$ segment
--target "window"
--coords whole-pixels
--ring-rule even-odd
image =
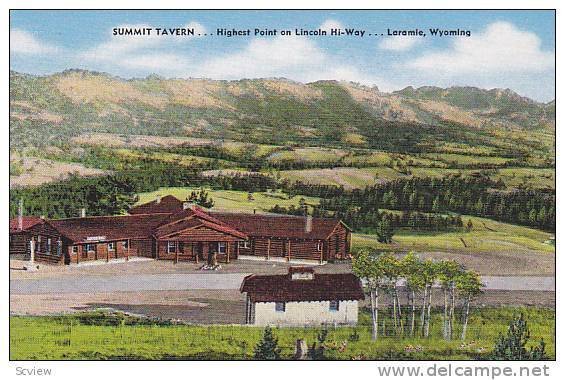
[[[249,248],[249,241],[247,240],[245,241],[240,241],[239,243],[239,247],[241,248],[245,248],[245,249]]]
[[[94,252],[95,248],[94,244],[87,244],[83,246],[81,254],[81,257],[87,259],[88,257],[88,253],[90,252]]]
[[[78,246],[74,245],[72,247],[72,253],[74,254],[78,253]]]
[[[285,312],[286,306],[285,302],[275,302],[275,311],[278,312]]]
[[[323,243],[322,242],[318,242],[317,247],[317,251],[322,251],[323,245]]]
[[[123,248],[126,249],[128,248],[128,241],[126,240],[127,241],[122,241],[121,243]]]
[[[109,242],[108,245],[108,250],[110,251],[114,251],[115,249],[115,242]]]
[[[329,306],[329,310],[332,311],[339,311],[339,301],[330,301]]]
[[[47,239],[46,252],[49,253],[50,253],[52,248],[52,242],[51,238],[49,238]]]
[[[175,242],[169,241],[167,244],[167,252],[170,253],[176,253],[176,246]]]
[[[226,243],[224,242],[218,242],[218,247],[217,252],[221,254],[225,254],[226,252]]]

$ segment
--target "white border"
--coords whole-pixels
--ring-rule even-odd
[[[8,269],[0,270],[2,278],[3,298],[0,307],[0,324],[4,333],[0,347],[1,373],[3,378],[16,378],[16,367],[34,368],[45,367],[53,368],[56,378],[77,380],[115,378],[157,378],[168,377],[184,379],[235,379],[239,378],[284,379],[300,378],[305,379],[369,379],[379,377],[375,366],[388,362],[198,362],[8,362]],[[437,0],[420,1],[412,0],[379,2],[356,0],[342,1],[330,0],[309,2],[294,0],[267,2],[258,0],[228,1],[210,1],[194,3],[178,0],[149,1],[119,0],[74,0],[28,1],[4,0],[1,6],[2,34],[0,50],[2,54],[1,68],[2,94],[1,103],[2,137],[1,141],[5,164],[0,167],[6,184],[3,188],[2,205],[1,231],[8,231],[8,159],[9,149],[8,140],[9,121],[8,64],[9,8],[30,9],[57,9],[65,8],[88,9],[151,9],[155,8],[202,9],[252,9],[256,8],[285,9],[345,9],[366,8],[389,9],[444,9],[557,9],[557,90],[562,89],[562,77],[559,73],[562,66],[562,50],[565,31],[560,21],[562,2],[543,0],[461,0],[457,1]],[[563,330],[560,325],[564,311],[563,302],[557,302],[557,362],[548,362],[551,378],[565,375],[565,367],[556,365],[561,362],[564,343]],[[561,201],[561,160],[557,157],[557,198]],[[7,266],[7,233],[1,233],[2,245]],[[561,134],[557,132],[557,152],[564,150]],[[558,236],[563,232],[563,224],[558,211],[557,222]],[[453,363],[474,366],[493,364],[477,362]],[[557,115],[557,126],[562,124],[561,109],[558,104]],[[563,281],[557,276],[557,290],[563,289]],[[556,251],[561,253],[561,245],[558,237]],[[516,368],[521,363],[504,363]],[[557,260],[558,268],[562,260]],[[431,362],[419,362],[423,365]]]

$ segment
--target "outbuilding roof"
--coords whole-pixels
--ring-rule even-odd
[[[247,293],[252,302],[292,302],[352,300],[361,300],[365,298],[360,280],[353,273],[319,274],[315,273],[312,279],[292,279],[291,273],[282,275],[250,275],[244,278],[240,290],[243,293]]]

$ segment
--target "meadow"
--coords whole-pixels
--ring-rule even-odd
[[[485,252],[495,253],[512,251],[518,253],[525,251],[550,254],[555,253],[555,247],[552,239],[553,235],[547,232],[531,228],[495,221],[491,219],[462,215],[463,225],[467,224],[470,219],[473,224],[472,230],[451,232],[416,231],[407,229],[402,229],[396,232],[393,238],[394,245],[379,243],[373,235],[360,233],[353,234],[353,247],[357,249],[363,247],[380,250],[405,250],[428,251],[444,251],[463,250],[468,253]]]
[[[157,360],[248,360],[253,358],[253,349],[262,336],[263,329],[259,327],[232,325],[178,325],[156,321],[151,323],[131,321],[124,317],[106,316],[95,313],[38,317],[14,316],[10,317],[10,360],[79,360],[83,359],[96,360],[138,360],[142,359]],[[548,357],[555,358],[555,311],[550,309],[523,307],[473,309],[466,341],[462,342],[458,337],[460,326],[456,324],[453,341],[446,341],[441,338],[441,310],[434,311],[429,338],[391,336],[380,336],[376,342],[371,341],[370,318],[368,311],[362,311],[358,327],[329,327],[325,355],[330,360],[366,359],[370,360],[391,359],[416,360],[464,360],[487,359],[500,333],[505,333],[511,320],[523,313],[531,332],[530,345],[537,345],[543,337]],[[274,328],[283,359],[292,359],[296,339],[305,339],[308,345],[315,343],[321,328]],[[392,322],[381,315],[386,325],[392,326]]]
[[[281,191],[257,192],[253,193],[253,200],[248,200],[248,193],[243,191],[210,189],[209,187],[203,187],[214,201],[214,206],[213,210],[221,211],[240,212],[268,212],[273,206],[277,205],[286,207],[293,206],[298,207],[302,197],[308,205],[317,205],[319,202],[319,198],[297,195],[290,197]],[[179,199],[184,200],[194,191],[198,192],[202,187],[164,187],[152,192],[144,193],[139,194],[139,199],[137,204],[142,204],[156,199],[157,195],[165,196],[172,195]]]

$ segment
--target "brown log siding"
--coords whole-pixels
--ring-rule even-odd
[[[128,257],[129,256],[135,256],[134,250],[130,248],[130,252],[128,256],[128,250],[126,245],[123,244],[127,242],[127,240],[121,240],[119,241],[107,242],[89,243],[94,249],[87,252],[87,244],[68,245],[66,249],[68,253],[71,263],[79,263],[83,261],[102,260],[108,260]],[[110,243],[114,243],[114,249],[109,251],[108,244]],[[73,252],[73,247],[76,247],[76,252]]]

